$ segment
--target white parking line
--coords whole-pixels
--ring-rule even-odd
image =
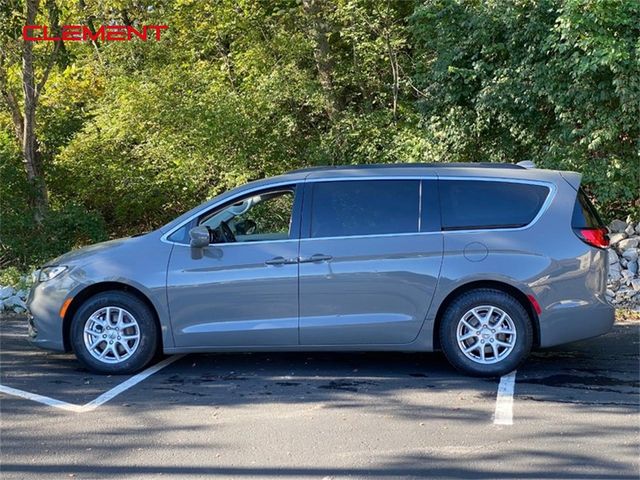
[[[494,418],[494,424],[499,425],[513,425],[513,397],[515,388],[516,370],[510,373],[501,377],[498,388]]]
[[[76,412],[82,412],[83,406],[73,404],[45,396],[21,390],[0,384],[0,392],[6,394],[23,398],[64,410]]]
[[[139,373],[133,376],[124,382],[100,395],[95,399],[83,405],[79,405],[66,402],[53,398],[14,388],[0,384],[0,393],[11,395],[34,401],[45,405],[77,413],[84,413],[95,409],[154,374],[183,357],[184,354],[169,357]]]

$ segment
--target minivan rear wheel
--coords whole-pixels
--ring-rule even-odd
[[[140,299],[126,292],[110,291],[98,294],[86,300],[74,315],[71,326],[70,337],[72,348],[78,359],[85,367],[94,372],[109,374],[128,374],[136,372],[146,366],[154,357],[158,348],[158,327],[152,312]]]
[[[477,376],[500,376],[515,370],[527,357],[532,347],[533,333],[531,321],[528,314],[519,301],[507,293],[493,289],[476,289],[461,294],[447,308],[442,318],[439,334],[441,347],[446,357],[453,366],[465,373]]]

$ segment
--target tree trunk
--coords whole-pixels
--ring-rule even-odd
[[[23,160],[28,180],[32,187],[32,206],[34,210],[34,220],[40,225],[48,207],[48,196],[36,134],[36,110],[38,98],[35,81],[33,59],[33,42],[25,41],[23,48],[23,66],[22,79],[24,94],[24,105],[22,146]],[[35,22],[39,0],[26,0],[27,9],[26,24],[32,26]]]
[[[303,10],[308,17],[311,23],[311,35],[315,44],[314,49],[314,57],[318,73],[320,83],[327,97],[327,114],[332,119],[342,108],[340,97],[337,93],[333,81],[335,64],[332,58],[328,36],[331,32],[330,28],[324,17],[322,9],[323,0],[303,0]]]
[[[14,130],[18,143],[22,146],[23,142],[24,124],[22,115],[17,100],[4,80],[0,86],[5,101],[9,108],[14,126]],[[5,72],[0,72],[1,76]]]

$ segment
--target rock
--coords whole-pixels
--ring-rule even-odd
[[[630,223],[624,231],[628,236],[630,236],[634,235],[635,231],[634,226],[631,224]]]
[[[614,264],[610,264],[609,267],[609,272],[613,272],[617,271],[619,274],[621,270],[621,265],[620,263],[616,263]]]
[[[613,233],[617,233],[624,232],[627,227],[627,223],[623,221],[618,219],[614,219],[609,225],[609,230]]]
[[[25,310],[26,310],[27,307],[25,302],[21,298],[16,295],[14,295],[4,300],[4,305],[8,308],[19,307]]]
[[[618,242],[617,243],[617,247],[620,251],[624,251],[628,249],[637,247],[640,242],[640,238],[634,237],[636,238],[632,238],[622,239]]]
[[[621,258],[620,261],[620,265],[622,269],[628,268],[627,267],[628,263],[627,259],[623,258]]]
[[[640,234],[640,223],[639,221],[636,225],[635,230],[636,230],[636,234]]]
[[[627,270],[633,274],[634,276],[638,274],[638,262],[636,261],[629,261],[628,265],[627,266]]]
[[[16,292],[17,297],[18,296],[22,299],[26,301],[27,298],[29,293],[28,290],[25,290],[23,289]]]
[[[608,248],[608,259],[609,265],[619,263],[619,258],[615,250],[610,248],[609,250]]]
[[[4,286],[6,287],[0,287],[0,299],[5,299],[10,297],[14,295],[15,294],[15,290],[13,287],[9,286]]]
[[[26,312],[26,309],[19,306],[15,306],[14,308],[13,306],[13,312],[16,313],[22,313]]]
[[[630,261],[634,261],[638,259],[638,249],[634,248],[631,248],[627,249],[622,252],[622,256],[626,259]]]
[[[0,301],[0,312],[4,311],[5,309],[4,303],[1,299]]]
[[[620,281],[622,277],[621,274],[621,269],[619,264],[613,264],[615,265],[610,265],[608,274],[610,281],[611,282],[615,282]]]
[[[606,296],[609,297],[614,297],[615,295],[614,291],[608,288],[606,290]]]
[[[610,241],[610,245],[613,246],[617,244],[627,238],[627,235],[624,233],[614,233],[609,236]]]

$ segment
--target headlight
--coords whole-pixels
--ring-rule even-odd
[[[44,282],[52,279],[58,276],[69,268],[66,266],[51,266],[47,267],[44,267],[40,270],[38,278],[39,282]]]

